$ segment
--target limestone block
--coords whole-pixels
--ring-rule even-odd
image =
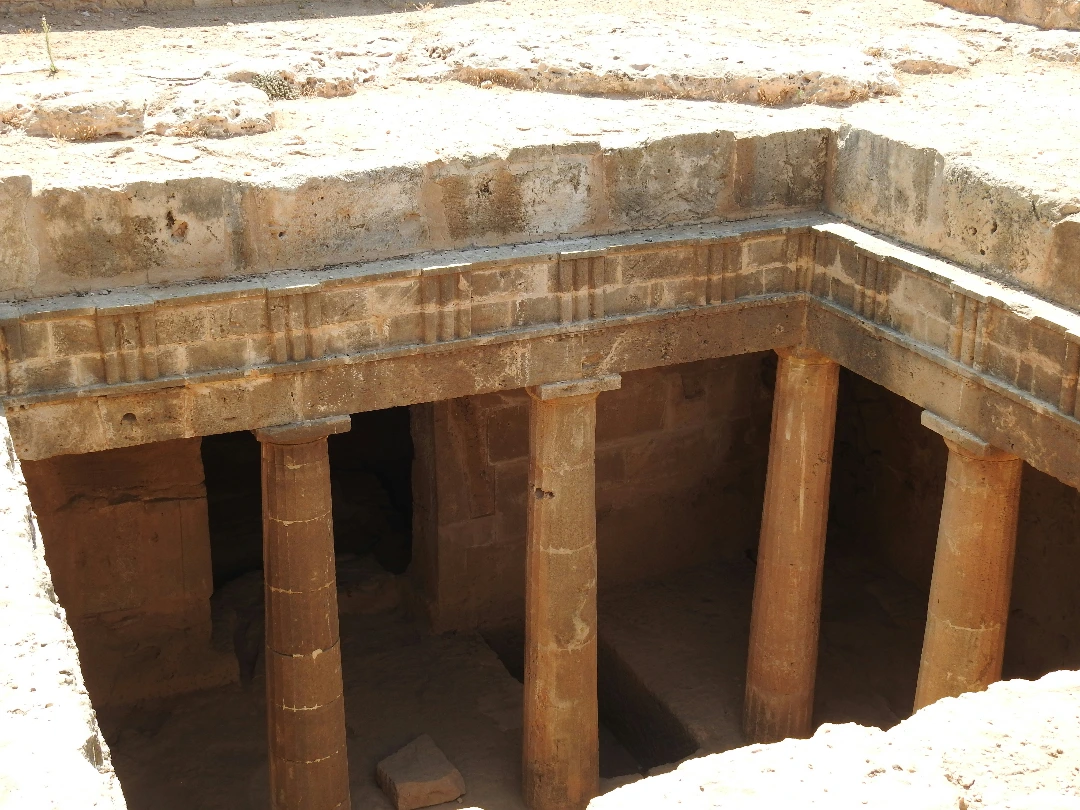
[[[697,221],[718,217],[733,206],[733,187],[734,135],[728,132],[685,134],[619,148],[606,148],[603,155],[608,215],[616,225],[623,227],[653,227],[663,223]]]
[[[1055,224],[1068,209],[1053,199],[1041,197],[1018,182],[992,177],[965,157],[950,157],[909,140],[872,133],[865,129],[843,126],[838,130],[835,168],[829,209],[855,223],[888,232],[894,237],[976,269],[999,275],[1004,273],[1020,285],[1038,291],[1069,307],[1080,305],[1080,294],[1066,282],[1054,278],[1047,265]]]
[[[91,141],[108,137],[131,138],[141,135],[144,128],[145,98],[136,93],[93,90],[33,102],[22,124],[29,135],[58,138],[77,141]]]
[[[594,142],[514,149],[506,156],[485,156],[473,159],[431,164],[429,170],[433,186],[428,193],[429,199],[438,200],[438,207],[431,212],[445,227],[443,239],[454,245],[485,245],[582,232],[592,227],[596,216],[600,183],[595,164],[600,149]]]
[[[244,198],[240,189],[227,180],[197,177],[172,179],[168,184],[141,181],[117,187],[45,188],[33,199],[37,221],[40,272],[33,288],[35,295],[50,295],[129,285],[197,278],[219,278],[235,271],[247,252],[244,230]]]
[[[261,90],[233,82],[213,80],[203,80],[192,84],[173,88],[152,102],[148,109],[148,129],[156,134],[189,137],[226,137],[264,133],[274,129],[274,115],[267,94]]]
[[[429,227],[422,206],[423,171],[415,166],[370,169],[340,163],[332,173],[272,187],[261,185],[250,190],[247,228],[252,250],[247,263],[256,272],[284,269],[321,268],[332,264],[410,254],[427,248]]]
[[[465,793],[465,783],[460,773],[448,760],[429,735],[425,734],[394,754],[378,763],[376,771],[376,780],[398,810],[415,810],[458,799]]]
[[[28,213],[32,191],[32,184],[30,176],[12,176],[0,179],[0,294],[7,298],[12,297],[32,286],[37,275],[39,263],[38,254],[29,228]]]
[[[775,132],[739,138],[736,145],[734,185],[736,206],[745,210],[810,207],[819,205],[824,195],[826,168],[826,155],[829,132],[823,128],[799,128],[791,130]]]
[[[1080,214],[1074,214],[1056,223],[1053,227],[1050,256],[1050,272],[1055,286],[1062,289],[1075,289],[1080,286]]]

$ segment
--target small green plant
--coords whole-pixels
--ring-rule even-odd
[[[44,15],[41,19],[41,25],[45,40],[46,49],[49,62],[49,71],[50,75],[54,75],[59,72],[52,55],[50,39],[50,28]]]
[[[271,100],[288,100],[298,98],[300,94],[295,86],[281,75],[271,72],[256,74],[251,80],[251,84],[266,93]]]

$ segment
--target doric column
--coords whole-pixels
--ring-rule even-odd
[[[271,806],[274,810],[348,810],[350,802],[337,600],[327,435],[349,430],[348,415],[255,431],[261,444],[266,634],[266,678]]]
[[[598,707],[597,702],[595,449],[596,398],[600,392],[620,387],[618,374],[595,379],[551,384],[530,388],[530,463],[527,519],[526,582],[526,638],[524,712],[523,775],[525,801],[532,810],[583,810],[599,789]]]
[[[770,449],[753,600],[744,713],[744,732],[749,742],[771,742],[790,737],[805,737],[810,735],[820,622],[822,578],[834,436],[839,366],[826,357],[806,349],[780,349],[774,397]]]
[[[922,424],[943,436],[949,449],[945,492],[941,513],[924,640],[914,709],[919,709],[943,697],[981,690],[1001,677],[1011,587],[1023,462],[1018,457],[993,447],[977,437],[925,410],[922,415]]]

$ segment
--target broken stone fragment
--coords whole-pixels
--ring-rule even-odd
[[[22,123],[28,135],[60,138],[65,140],[90,141],[108,137],[131,138],[143,134],[145,102],[144,98],[124,94],[116,95],[89,91],[27,103],[28,111]]]
[[[429,735],[425,734],[377,764],[376,780],[397,810],[417,810],[457,799],[465,794],[465,783],[460,773],[448,760]]]

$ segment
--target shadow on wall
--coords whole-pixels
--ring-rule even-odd
[[[412,510],[411,467],[413,454],[408,408],[397,408],[352,415],[353,430],[328,438],[334,511],[335,550],[340,560],[372,554],[384,569],[397,575],[405,571],[411,559],[411,516]],[[203,438],[202,455],[206,479],[214,582],[216,588],[262,566],[262,534],[260,452],[258,442],[250,432],[239,432]]]
[[[828,545],[830,555],[860,552],[876,557],[921,591],[923,620],[933,567],[937,530],[944,490],[948,451],[940,437],[920,425],[920,407],[850,372],[842,370],[838,411]],[[1080,492],[1026,465],[1023,474],[1016,557],[1003,677],[1035,679],[1053,670],[1080,668],[1080,591],[1075,586],[1075,571],[1080,569]]]

